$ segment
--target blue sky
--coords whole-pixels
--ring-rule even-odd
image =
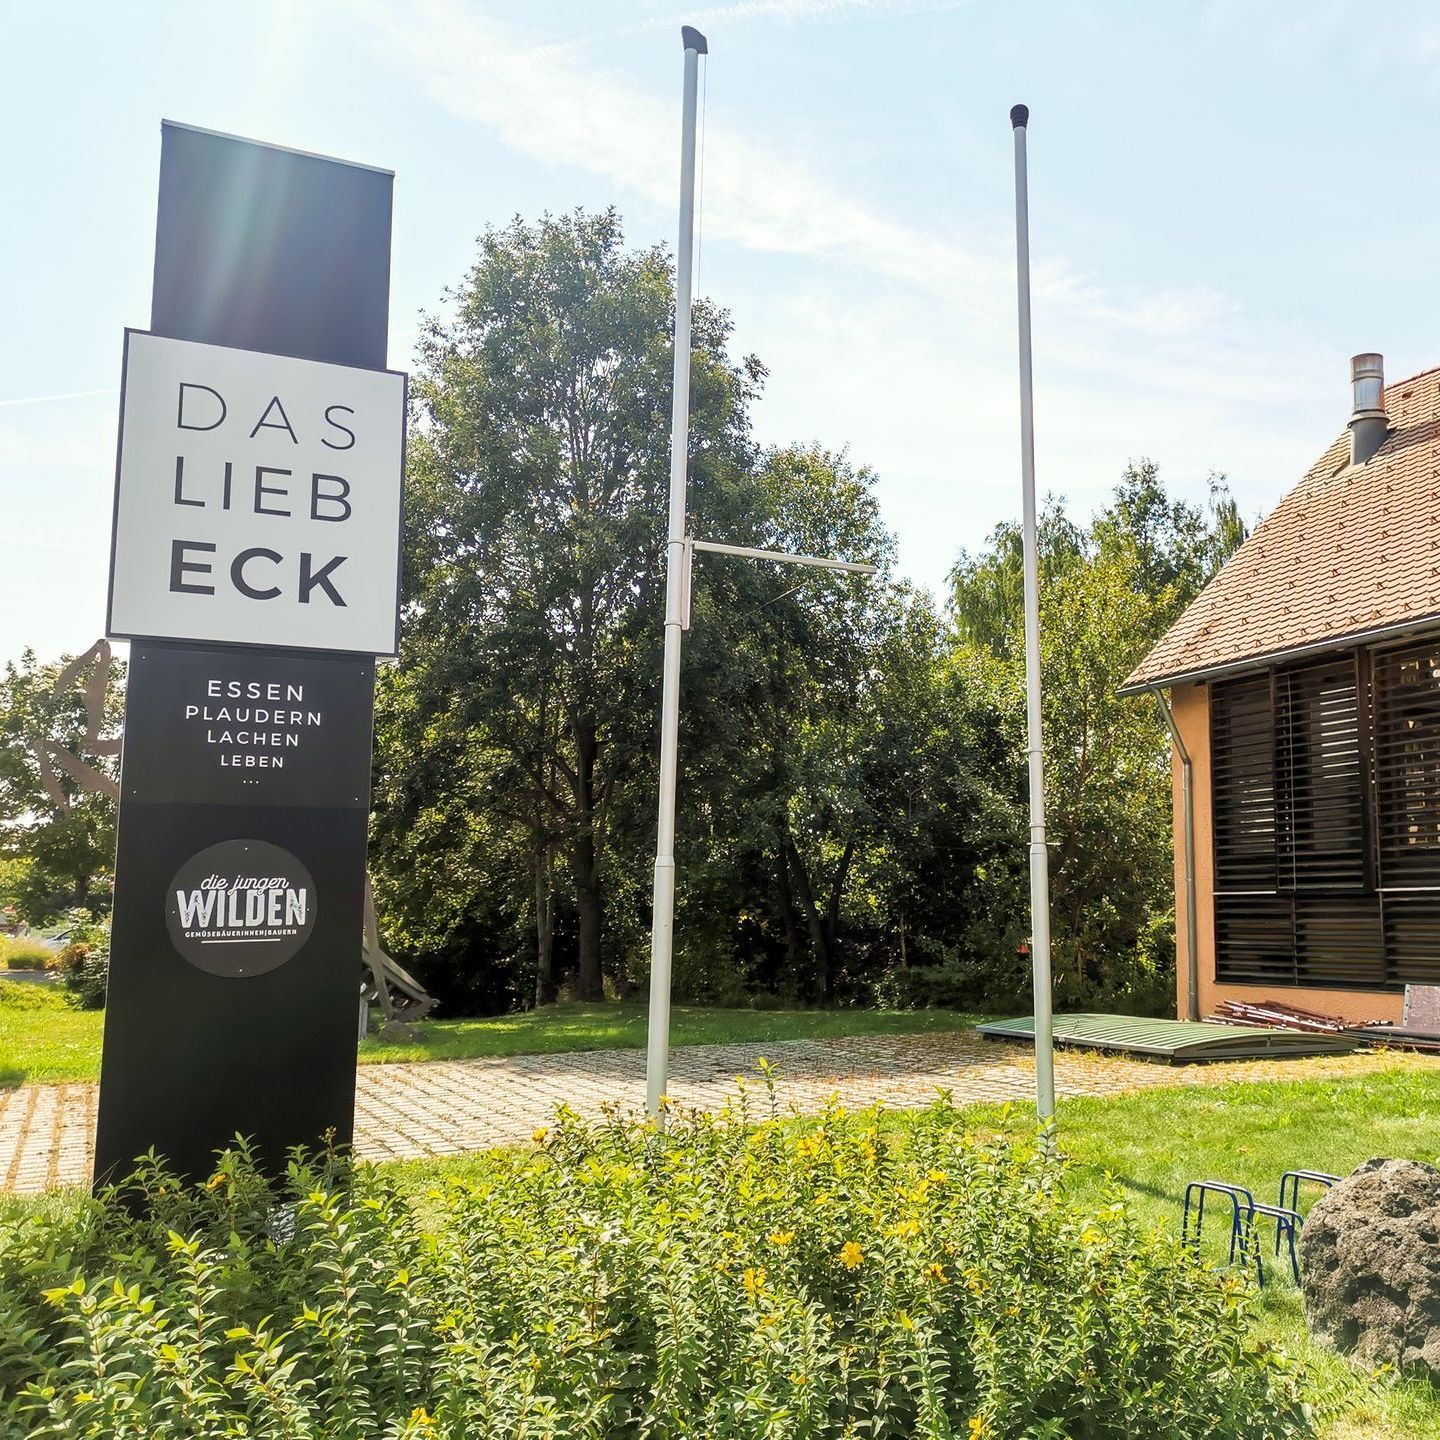
[[[1226,471],[1248,514],[1267,511],[1347,419],[1349,354],[1379,348],[1392,380],[1440,363],[1440,189],[1434,178],[1440,86],[1440,12],[1422,2],[1367,9],[1340,3],[950,3],[946,0],[749,0],[681,8],[670,0],[293,0],[271,3],[78,3],[7,7],[1,108],[9,199],[0,238],[0,657],[83,649],[102,629],[122,327],[147,323],[161,117],[389,167],[397,171],[391,365],[407,369],[418,319],[466,269],[478,232],[515,214],[616,204],[635,243],[673,242],[682,21],[707,32],[700,289],[733,310],[739,349],[758,353],[773,373],[755,419],[763,441],[819,440],[873,466],[906,573],[936,589],[957,553],[1018,512],[1010,104],[1029,103],[1039,482],[1085,513],[1102,501],[1129,457],[1152,456],[1175,487],[1202,497],[1208,471]]]

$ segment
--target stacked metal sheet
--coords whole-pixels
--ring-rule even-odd
[[[1054,1016],[1054,1042],[1060,1046],[1141,1054],[1178,1063],[1212,1060],[1340,1054],[1358,1049],[1359,1040],[1352,1035],[1178,1021],[1109,1014],[1085,1013]],[[978,1025],[978,1032],[992,1039],[1033,1042],[1034,1032],[1032,1016]]]

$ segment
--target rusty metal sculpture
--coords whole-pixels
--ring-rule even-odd
[[[50,700],[57,702],[66,698],[83,676],[83,691],[86,713],[86,731],[82,749],[96,756],[119,756],[121,748],[121,737],[102,737],[105,720],[105,703],[112,653],[110,643],[102,638],[63,668],[52,688]],[[56,767],[71,779],[80,790],[119,799],[119,787],[116,779],[93,766],[52,738],[35,738],[32,745],[42,785],[61,816],[71,812],[71,796],[62,783]]]

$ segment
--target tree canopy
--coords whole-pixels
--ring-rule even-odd
[[[108,911],[114,854],[116,801],[110,792],[119,767],[112,753],[99,753],[91,742],[101,733],[108,736],[118,732],[123,703],[123,667],[105,651],[43,664],[28,648],[17,662],[7,662],[0,683],[0,882],[5,888],[0,900],[33,925],[47,925],[72,908]]]
[[[423,329],[412,390],[401,655],[378,681],[371,864],[386,939],[452,1012],[505,1010],[555,999],[625,994],[648,978],[675,275],[663,249],[628,247],[617,214],[575,212],[487,231],[468,272]],[[872,578],[697,553],[682,681],[675,979],[681,999],[1005,1006],[1028,986],[1022,568],[1019,526],[1002,524],[978,553],[960,557],[943,605],[898,577],[871,470],[823,442],[762,448],[750,425],[767,370],[738,351],[729,314],[705,300],[694,308],[689,513],[697,537],[875,563]],[[1057,981],[1061,1000],[1165,1007],[1173,964],[1168,742],[1152,703],[1117,697],[1122,678],[1243,538],[1244,524],[1220,476],[1205,506],[1172,497],[1148,459],[1126,466],[1108,505],[1087,519],[1049,501],[1041,519],[1043,670]],[[0,896],[36,921],[107,901],[114,801],[86,791],[68,760],[113,776],[113,757],[93,751],[95,694],[118,717],[118,666],[90,696],[29,653],[0,682]]]
[[[374,863],[391,934],[453,1004],[494,1007],[627,991],[646,978],[653,827],[674,272],[661,249],[627,249],[617,215],[575,213],[487,232],[475,263],[421,342],[407,520],[407,584],[402,659],[381,684]],[[1002,526],[979,556],[961,558],[946,611],[893,576],[893,552],[867,468],[817,444],[761,449],[749,421],[767,372],[754,356],[735,361],[729,315],[705,301],[695,306],[690,510],[694,533],[706,538],[878,562],[875,580],[802,572],[707,555],[697,557],[683,680],[676,977],[682,995],[732,1001],[759,993],[816,1000],[1000,1000],[1023,984],[1025,931],[1023,709],[1018,528]],[[1220,478],[1207,509],[1169,497],[1152,463],[1123,473],[1111,504],[1087,524],[1050,505],[1044,519],[1047,705],[1062,981],[1079,993],[1118,992],[1166,964],[1168,895],[1167,748],[1154,710],[1113,695],[1127,665],[1162,631],[1244,533]]]
[[[1245,529],[1222,477],[1213,477],[1207,508],[1168,497],[1152,460],[1127,466],[1109,505],[1087,525],[1076,524],[1053,500],[1044,508],[1039,527],[1044,751],[1057,984],[1060,994],[1083,1000],[1105,995],[1120,1004],[1127,985],[1162,992],[1169,978],[1156,970],[1155,929],[1170,923],[1170,751],[1151,698],[1122,698],[1116,693],[1126,676],[1244,538]],[[984,553],[962,559],[952,573],[957,666],[984,695],[1008,742],[1019,784],[1014,803],[1023,804],[1025,729],[1022,560],[1018,526],[999,527]],[[1173,964],[1173,932],[1160,944]]]

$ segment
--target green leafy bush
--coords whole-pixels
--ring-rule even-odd
[[[69,940],[60,953],[59,966],[63,982],[81,1009],[99,1009],[104,1007],[108,978],[110,933],[110,917],[96,917],[85,911],[71,911],[70,915]]]
[[[1249,1300],[1243,1283],[1200,1266],[1173,1241],[1141,1231],[1118,1202],[1088,1213],[1064,1199],[1061,1165],[1040,1145],[975,1138],[946,1102],[904,1120],[834,1110],[810,1120],[751,1119],[744,1099],[723,1117],[674,1116],[666,1132],[619,1118],[589,1126],[566,1114],[526,1152],[503,1152],[458,1165],[433,1189],[405,1188],[417,1172],[296,1159],[276,1204],[243,1148],[224,1154],[207,1182],[185,1188],[153,1163],[101,1203],[0,1219],[0,1393],[9,1394],[8,1436],[201,1437],[457,1440],[523,1437],[957,1437],[961,1440],[1100,1440],[1198,1436],[1277,1440],[1311,1433],[1289,1360],[1245,1340]]]
[[[53,986],[12,980],[0,979],[0,1008],[11,1010],[53,1011],[70,1009],[73,1005],[67,993]]]
[[[30,937],[10,936],[0,936],[0,969],[44,969],[53,966],[57,960],[58,952],[52,947],[39,940]]]
[[[874,1001],[882,1009],[908,1010],[935,1008],[1007,1013],[1028,1004],[1031,982],[1031,962],[1028,950],[1018,941],[977,934],[962,947],[940,947],[939,959],[920,958],[907,966],[894,966],[879,977],[874,986]]]
[[[63,948],[60,954],[59,966],[64,984],[78,1006],[83,1009],[101,1009],[104,1005],[108,979],[109,950],[97,949],[83,943],[71,943]]]

